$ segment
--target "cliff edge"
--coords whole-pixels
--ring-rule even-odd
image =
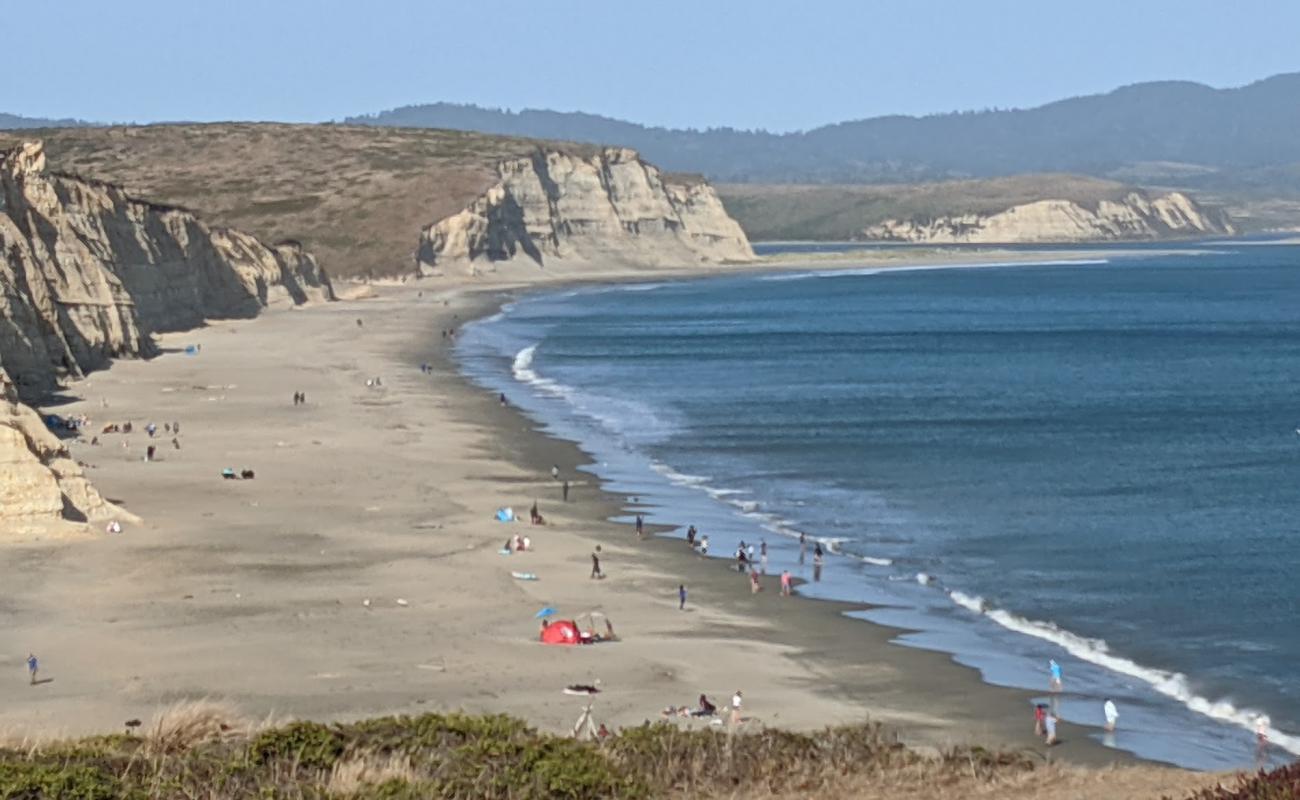
[[[1102,199],[1092,204],[1063,199],[1046,199],[1015,205],[998,212],[943,215],[930,218],[917,217],[887,220],[863,229],[859,238],[864,240],[935,244],[969,243],[988,244],[1028,243],[1070,243],[1151,240],[1229,235],[1236,232],[1225,213],[1205,208],[1180,191],[1157,194],[1134,190],[1117,199]]]
[[[46,172],[42,143],[28,142],[0,154],[0,533],[22,532],[49,523],[68,525],[110,516],[129,517],[106,502],[90,486],[60,440],[48,430],[40,416],[19,401],[31,401],[55,388],[62,377],[79,377],[117,357],[153,354],[152,333],[193,328],[208,319],[252,317],[265,307],[333,298],[329,279],[297,243],[268,246],[242,231],[208,227],[187,210],[135,200],[114,185]]]
[[[253,317],[264,307],[333,298],[330,282],[310,254],[294,242],[269,247],[247,233],[207,226],[188,210],[136,200],[115,185],[46,172],[43,144],[30,141],[0,155],[0,360],[23,398],[30,399],[53,388],[59,376],[76,377],[106,365],[112,357],[150,355],[153,347],[149,334],[197,327],[206,319]]]
[[[552,261],[603,262],[641,266],[661,266],[752,261],[755,256],[743,231],[725,210],[713,188],[703,181],[673,180],[626,148],[605,148],[588,157],[555,149],[538,148],[529,156],[502,160],[497,166],[498,180],[462,211],[432,223],[421,232],[416,264],[421,274],[442,274],[452,269],[471,273],[523,255],[542,268]]]

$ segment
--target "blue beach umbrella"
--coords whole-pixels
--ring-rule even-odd
[[[553,608],[548,606],[541,609],[535,615],[535,619],[538,619],[554,615],[558,612]]]

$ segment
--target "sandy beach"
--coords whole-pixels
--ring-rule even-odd
[[[0,732],[11,738],[109,732],[180,699],[210,697],[228,701],[255,717],[335,719],[453,709],[514,714],[548,730],[568,730],[586,701],[561,693],[566,684],[601,682],[594,719],[615,728],[659,719],[664,706],[693,704],[701,692],[720,705],[743,689],[747,724],[805,729],[872,719],[887,723],[908,744],[929,749],[964,743],[1033,749],[1047,758],[1081,764],[1133,763],[1132,756],[1100,746],[1085,729],[1063,723],[1061,745],[1048,749],[1033,735],[1029,692],[991,687],[944,655],[889,644],[897,631],[845,618],[836,604],[781,596],[773,581],[757,596],[724,562],[696,558],[681,541],[635,535],[630,527],[605,521],[625,505],[576,470],[585,460],[575,445],[546,438],[526,419],[458,376],[441,332],[492,311],[517,287],[509,269],[489,280],[454,287],[440,281],[367,289],[364,296],[161,337],[164,354],[148,362],[123,361],[70,387],[56,411],[90,416],[95,426],[132,420],[135,431],[70,445],[101,492],[143,520],[115,535],[97,531],[80,540],[5,542],[0,560],[0,624],[6,643],[0,650]],[[609,615],[620,639],[587,647],[543,647],[534,614],[547,605],[563,618],[591,609]],[[23,664],[28,652],[39,654],[46,683],[28,687]],[[534,550],[506,556],[497,552],[514,533],[530,537]],[[574,484],[568,504],[549,473],[552,463]],[[493,518],[498,507],[512,506],[525,520],[509,525]],[[590,579],[591,553],[599,543],[605,580]],[[224,468],[254,470],[255,480],[222,480]],[[536,500],[547,525],[528,525],[528,507]],[[678,610],[677,585],[690,590],[686,611]],[[164,424],[179,421],[178,450]],[[149,443],[159,448],[155,462],[142,459]],[[534,573],[536,581],[516,580],[511,571]]]

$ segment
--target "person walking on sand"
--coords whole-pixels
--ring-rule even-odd
[[[604,577],[600,564],[599,554],[601,551],[601,546],[597,544],[591,556],[592,560],[592,569],[590,577],[593,579],[600,579]]]
[[[1051,746],[1057,744],[1057,728],[1058,718],[1055,712],[1048,712],[1045,717],[1044,723],[1045,731],[1045,744]]]
[[[703,535],[700,540],[700,544],[699,551],[701,556],[707,556],[709,547],[709,540],[707,535]]]
[[[742,719],[743,691],[737,690],[733,696],[731,703],[731,716],[730,723],[733,728],[740,725]]]
[[[679,610],[684,610],[685,605],[687,598],[687,591],[684,586],[684,584],[679,584],[678,592],[679,602]]]
[[[643,518],[641,514],[636,514],[635,524],[636,534],[639,538],[643,538],[644,526]]]
[[[1039,703],[1034,705],[1034,732],[1035,736],[1041,737],[1045,735],[1045,721],[1047,713],[1047,705]]]
[[[755,594],[761,591],[761,586],[758,572],[751,567],[750,576],[751,594]]]
[[[790,596],[792,592],[791,587],[791,576],[788,569],[782,571],[780,580],[781,586],[781,594],[784,596]]]
[[[694,525],[690,525],[687,530],[686,539],[688,545],[694,549],[697,531]]]
[[[570,485],[568,480],[564,480],[562,487],[562,501],[566,503],[570,500],[569,499]]]
[[[1107,699],[1104,704],[1103,709],[1105,720],[1105,732],[1115,732],[1117,721],[1119,717],[1119,713],[1115,704],[1112,699]]]
[[[30,653],[26,660],[29,673],[29,685],[36,685],[39,666],[37,657],[33,654]]]
[[[1049,659],[1049,690],[1055,693],[1059,693],[1062,689],[1062,669],[1059,663],[1053,659]]]

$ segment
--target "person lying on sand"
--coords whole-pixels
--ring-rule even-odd
[[[696,717],[711,717],[715,715],[717,710],[716,705],[710,702],[703,692],[699,697],[698,706],[695,710],[691,712],[691,716]]]

